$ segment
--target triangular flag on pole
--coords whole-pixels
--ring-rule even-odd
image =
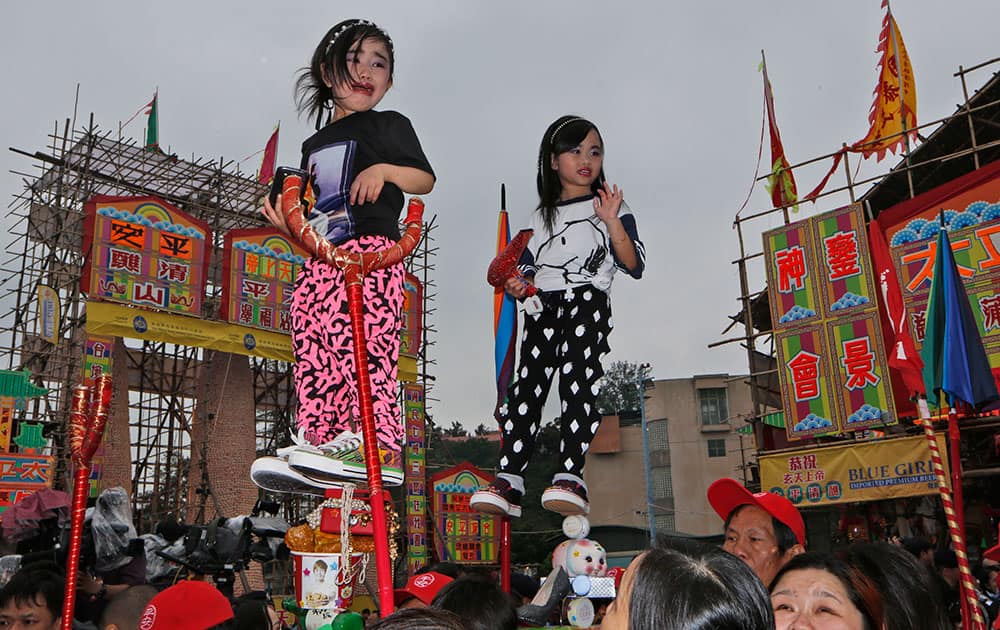
[[[148,104],[148,108],[145,112],[148,116],[146,134],[146,142],[145,146],[146,150],[154,150],[159,151],[158,130],[158,90],[154,94],[152,101]]]
[[[861,152],[865,159],[875,152],[878,161],[884,158],[887,150],[893,152],[910,137],[915,139],[917,123],[916,89],[913,70],[900,32],[886,1],[882,3],[886,10],[877,50],[881,55],[878,83],[874,91],[875,96],[869,115],[870,128],[866,136],[851,146],[851,150]]]
[[[494,315],[495,361],[497,392],[497,401],[494,416],[500,421],[500,407],[506,402],[507,392],[513,376],[514,368],[517,321],[517,310],[515,300],[502,287],[494,288]],[[497,243],[497,254],[503,252],[510,241],[510,231],[505,199],[505,186],[501,184],[501,206],[498,218]]]
[[[797,191],[795,181],[788,161],[785,155],[776,120],[772,89],[767,72],[766,61],[762,50],[761,70],[763,74],[765,104],[770,135],[771,153],[771,173],[768,177],[767,187],[771,195],[773,207],[791,207],[793,211],[797,212]]]
[[[262,161],[258,175],[258,181],[263,184],[270,184],[274,177],[279,133],[280,127],[280,122],[276,127],[266,144]]]

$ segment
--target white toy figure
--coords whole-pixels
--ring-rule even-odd
[[[600,577],[605,575],[607,571],[606,552],[601,544],[589,539],[565,540],[553,551],[552,562],[553,567],[562,567],[570,578],[581,575],[593,577]]]

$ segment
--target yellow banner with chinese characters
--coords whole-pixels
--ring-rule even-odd
[[[285,334],[218,321],[204,319],[152,310],[141,309],[113,303],[92,301],[87,303],[87,333],[93,335],[112,336],[152,340],[284,361],[294,362],[290,337]],[[415,358],[400,356],[398,364],[398,377],[400,381],[412,382],[416,380],[417,365]]]
[[[761,456],[759,461],[762,489],[787,497],[797,506],[806,507],[848,502],[860,502],[932,494],[938,492],[938,484],[932,463],[927,437],[921,435],[873,442],[783,452],[779,454]],[[943,454],[947,453],[943,436],[937,436],[938,449]],[[948,467],[946,459],[943,463],[946,480],[948,477]]]

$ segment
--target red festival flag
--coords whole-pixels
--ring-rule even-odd
[[[886,9],[877,49],[881,54],[879,76],[874,93],[875,97],[869,115],[870,128],[866,136],[851,146],[851,151],[860,151],[865,159],[875,152],[878,161],[884,158],[886,151],[894,152],[908,137],[915,138],[917,125],[916,110],[916,91],[913,70],[900,32],[886,1],[881,5]]]
[[[794,177],[784,151],[776,120],[772,89],[768,76],[763,51],[762,52],[761,70],[763,74],[765,103],[771,148],[771,173],[768,177],[768,187],[774,208],[791,206],[793,211],[797,211],[797,191]]]
[[[262,161],[258,175],[258,179],[259,183],[267,185],[273,180],[275,171],[276,158],[280,126],[280,122],[276,127],[266,144]]]

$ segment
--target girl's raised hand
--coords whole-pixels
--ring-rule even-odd
[[[617,218],[623,201],[623,191],[618,188],[617,185],[611,186],[605,181],[602,187],[598,189],[597,194],[594,199],[594,206],[596,215],[604,222]]]
[[[518,274],[507,279],[504,287],[506,292],[517,299],[521,299],[526,295],[530,280],[529,280]]]
[[[350,203],[353,205],[360,205],[366,203],[373,202],[379,197],[385,182],[385,177],[380,164],[375,164],[365,169],[358,173],[353,182],[350,189]]]
[[[282,199],[280,195],[276,197],[276,203],[274,207],[271,206],[268,196],[264,197],[264,206],[261,210],[261,212],[271,225],[278,229],[287,236],[291,236],[290,231],[285,221],[284,216],[281,210]]]

